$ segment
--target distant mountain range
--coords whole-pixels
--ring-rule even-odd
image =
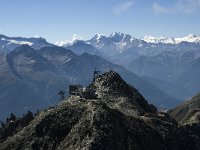
[[[144,38],[138,39],[130,35],[121,33],[113,33],[109,36],[104,36],[99,34],[95,35],[92,39],[85,41],[75,41],[71,43],[63,44],[62,46],[72,49],[76,54],[79,49],[78,47],[92,46],[93,48],[87,49],[82,49],[81,53],[86,52],[94,55],[98,55],[107,59],[115,63],[123,66],[140,76],[143,76],[147,80],[168,94],[179,99],[185,99],[190,97],[194,95],[200,91],[200,86],[199,88],[200,81],[199,77],[200,73],[198,68],[198,64],[200,60],[200,36],[190,34],[186,37],[180,38],[163,37],[157,38],[150,36],[145,36]],[[175,87],[179,87],[178,92],[174,90],[169,90]]]
[[[13,50],[17,47],[21,45],[24,45],[25,44],[30,46],[36,49],[39,49],[46,46],[53,46],[53,44],[47,42],[46,39],[39,37],[24,38],[22,37],[10,37],[0,34],[0,53],[1,51],[5,52],[9,52]]]
[[[188,35],[184,37],[180,38],[167,37],[163,36],[156,38],[158,37],[149,36],[151,35],[143,37],[142,40],[146,41],[148,43],[157,43],[172,44],[179,44],[183,42],[198,43],[200,43],[200,36],[195,35],[191,34]]]
[[[62,41],[55,43],[59,46],[69,48],[73,47],[73,51],[78,54],[81,54],[85,52],[92,54],[102,55],[103,54],[112,61],[119,64],[129,68],[129,65],[136,59],[142,56],[148,56],[146,57],[154,56],[162,54],[164,55],[166,52],[170,52],[176,54],[184,54],[182,53],[198,50],[199,52],[200,42],[200,36],[193,35],[189,35],[185,37],[181,38],[170,38],[172,41],[178,41],[174,43],[165,42],[164,40],[159,40],[165,37],[159,38],[154,38],[151,36],[146,36],[142,39],[138,39],[128,34],[118,33],[113,33],[109,36],[105,36],[98,34],[89,40],[84,41],[76,40],[71,43],[66,43]],[[78,51],[81,47],[85,47],[85,45],[89,46],[90,45],[89,49],[84,48]],[[151,40],[149,39],[153,39],[156,41]],[[167,39],[169,39],[169,38],[168,36]],[[196,55],[199,56],[199,54]]]
[[[155,44],[178,44],[186,42],[191,43],[200,43],[200,35],[196,35],[190,34],[186,36],[181,38],[167,37],[166,36],[156,37],[149,35],[147,35],[141,38],[136,38],[128,34],[125,34],[120,32],[117,32],[113,33],[109,36],[105,36],[101,34],[97,34],[90,40],[87,42],[97,48],[101,49],[106,46],[105,42],[106,43],[110,45],[113,45],[118,52],[122,52],[123,49],[128,49],[126,48],[132,47],[138,42],[139,45],[136,46],[141,46],[139,42],[145,41],[146,43]],[[66,40],[62,40],[64,41],[59,41],[54,44],[56,45],[66,47],[73,44],[76,40],[71,42],[70,42]],[[113,44],[110,44],[111,43]]]
[[[45,39],[36,37],[34,38],[8,37],[0,34],[0,52],[1,82],[3,82],[1,89],[2,89],[2,99],[9,99],[10,93],[19,93],[15,90],[20,84],[20,87],[27,87],[23,90],[31,92],[32,98],[42,102],[41,99],[46,99],[44,103],[40,106],[44,106],[53,104],[58,96],[53,92],[48,91],[56,91],[60,89],[65,89],[70,83],[78,83],[85,84],[85,80],[87,82],[91,81],[91,74],[95,67],[103,71],[115,68],[130,83],[136,86],[147,99],[161,108],[170,108],[176,104],[177,104],[178,100],[184,100],[194,95],[200,91],[200,69],[198,69],[200,65],[200,47],[199,36],[193,35],[189,35],[183,38],[154,38],[150,36],[146,36],[140,40],[130,35],[121,33],[113,33],[109,36],[105,36],[98,34],[89,40],[76,40],[71,43],[61,42],[57,42],[57,46],[46,41]],[[30,46],[26,46],[18,47],[25,44]],[[6,89],[11,92],[3,92]],[[53,86],[54,85],[59,85],[59,87]],[[168,41],[175,41],[174,43]],[[10,87],[5,89],[6,86]]]
[[[139,90],[149,102],[154,104],[160,108],[170,108],[174,106],[180,102],[176,99],[171,97],[166,94],[153,85],[144,80],[133,73],[122,67],[114,64],[98,56],[93,55],[85,53],[81,55],[76,55],[70,50],[64,48],[58,47],[44,47],[38,50],[33,48],[28,45],[21,45],[9,53],[8,54],[0,53],[0,100],[1,119],[9,115],[10,111],[14,113],[19,114],[28,110],[33,110],[42,109],[49,106],[56,104],[59,100],[58,92],[61,90],[68,92],[68,88],[69,84],[80,84],[85,85],[91,82],[93,73],[95,67],[102,72],[112,69],[116,71],[126,79],[130,83],[139,89]]]

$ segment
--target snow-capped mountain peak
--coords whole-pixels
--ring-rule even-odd
[[[116,33],[112,33],[108,38],[109,38],[113,41],[117,43],[120,42],[125,41],[126,42],[130,42],[131,38],[133,41],[133,37],[131,35],[122,33],[120,32],[114,32]]]
[[[7,42],[7,44],[5,45],[13,44],[26,45],[24,44],[31,46],[33,43],[26,41],[20,41],[12,39],[9,39],[1,38],[2,43],[3,42]]]
[[[48,43],[46,40],[46,39],[39,37],[23,38],[25,37],[8,37],[4,35],[0,34],[0,51],[10,52],[11,51],[17,47],[21,45],[25,45],[25,44],[30,46],[36,49],[39,49],[46,46],[52,46],[52,44]]]
[[[74,42],[82,40],[82,37],[76,34],[75,34],[72,36],[72,40],[64,40],[58,41],[54,44],[61,47],[66,47],[72,45],[73,45]]]
[[[116,36],[120,37],[124,37],[126,35],[124,33],[120,32],[113,32],[115,33],[110,33],[112,34],[108,37],[116,37]]]
[[[114,32],[108,36],[104,36],[99,34],[95,35],[92,39],[87,41],[90,44],[94,47],[101,50],[105,53],[112,56],[116,54],[121,53],[125,50],[131,47],[136,47],[141,40],[137,39],[132,36],[128,34],[125,34],[121,32]]]
[[[187,42],[200,43],[200,36],[198,35],[190,34],[182,38],[175,38],[176,42],[179,43],[183,42]]]
[[[155,44],[159,43],[170,44],[175,44],[174,38],[170,37],[163,36],[159,37],[158,38],[150,35],[146,35],[148,36],[145,36],[141,39],[144,41],[148,43],[157,43]]]
[[[194,38],[198,37],[196,36],[198,35],[190,34],[186,37]]]
[[[97,42],[99,42],[101,38],[106,37],[102,35],[104,34],[97,34],[90,40],[93,40]]]
[[[104,35],[100,34],[96,34],[94,37],[94,38],[99,39]]]
[[[101,34],[97,34],[89,40],[83,41],[85,44],[88,44],[92,46],[103,53],[108,55],[109,56],[114,56],[120,53],[122,53],[130,49],[134,49],[143,48],[145,49],[152,48],[159,46],[159,44],[164,44],[162,45],[169,44],[174,45],[179,44],[183,42],[187,42],[200,43],[200,36],[195,35],[191,34],[186,36],[182,38],[176,38],[168,36],[164,36],[156,37],[149,35],[145,36],[142,38],[136,38],[133,36],[119,32],[115,32],[107,36]],[[73,40],[71,41],[64,40],[66,41],[61,41],[56,43],[56,45],[65,47],[72,46],[76,44],[77,45]]]
[[[145,36],[141,39],[148,43],[156,43],[157,42],[157,38],[150,35],[147,35]]]
[[[150,35],[145,36],[142,38],[141,39],[146,42],[149,43],[156,43],[171,44],[180,44],[182,42],[187,42],[200,43],[200,36],[195,35],[191,34],[188,35],[184,37],[180,38],[167,37],[163,36],[159,37],[155,37]]]
[[[71,44],[72,43],[68,40],[61,40],[63,41],[58,41],[54,44],[61,47],[64,47]]]

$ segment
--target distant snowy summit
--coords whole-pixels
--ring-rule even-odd
[[[127,47],[128,47],[134,43],[134,44],[138,43],[137,44],[141,45],[142,42],[158,44],[158,43],[167,44],[179,44],[182,42],[196,43],[200,43],[200,35],[196,35],[190,34],[184,37],[178,38],[162,36],[160,37],[156,37],[149,35],[147,35],[141,38],[136,38],[133,36],[119,32],[115,32],[108,36],[106,36],[102,34],[97,34],[89,40],[85,41],[88,44],[90,44],[97,48],[98,48],[102,49],[105,45],[109,43],[110,44],[111,42],[113,46],[116,45],[119,50],[119,51]],[[73,39],[72,41],[66,40],[56,42],[55,45],[65,47],[72,45],[79,39]]]
[[[88,44],[94,47],[94,48],[101,49],[102,52],[109,55],[112,54],[112,55],[114,54],[121,53],[126,49],[133,47],[134,45],[136,46],[140,45],[141,42],[145,42],[144,41],[137,39],[132,36],[128,34],[126,34],[119,32],[115,32],[108,36],[105,36],[101,34],[97,34],[89,40],[81,41],[84,42],[86,44]],[[63,47],[67,47],[70,45],[72,45],[77,44],[77,40],[75,40],[70,43],[66,40],[62,41],[60,41],[55,43],[55,45],[61,46]]]
[[[70,45],[74,42],[71,42],[67,40],[61,40],[63,41],[58,41],[54,44],[61,47],[65,47]]]
[[[17,47],[21,45],[28,45],[36,49],[39,49],[46,46],[52,46],[53,44],[47,42],[46,39],[45,39],[41,37],[33,37],[29,38],[21,37],[10,37],[0,34],[0,51],[4,51],[9,52],[16,48]]]
[[[115,32],[107,36],[101,34],[97,34],[89,40],[84,40],[79,36],[75,34],[72,40],[68,40],[60,41],[56,42],[55,44],[49,43],[44,38],[40,37],[33,37],[29,38],[21,37],[10,37],[0,34],[0,51],[4,51],[9,52],[21,45],[27,44],[28,45],[36,49],[39,49],[43,47],[50,46],[57,46],[69,48],[77,47],[80,49],[81,47],[83,52],[84,51],[89,47],[90,51],[95,52],[100,49],[102,53],[112,56],[111,55],[122,53],[128,49],[139,48],[144,48],[153,47],[159,43],[164,44],[179,44],[183,42],[192,43],[196,44],[196,43],[200,44],[200,36],[196,35],[190,34],[187,36],[181,38],[177,38],[161,36],[161,37],[145,36],[142,38],[136,38],[133,36],[119,32]],[[96,51],[94,48],[98,49]]]
[[[143,40],[148,43],[157,43],[172,44],[180,44],[182,42],[196,43],[200,43],[200,36],[195,35],[191,34],[188,35],[184,37],[180,38],[167,37],[163,36],[156,38],[158,37],[154,37],[149,35],[143,37],[142,40]]]
[[[71,42],[67,40],[56,42],[55,45],[68,48],[74,50],[75,48],[77,52],[78,51],[77,47],[82,50],[80,51],[83,52],[87,52],[91,54],[95,54],[92,52],[97,51],[100,50],[100,51],[108,56],[112,56],[125,52],[129,51],[131,49],[144,49],[153,48],[159,46],[159,44],[166,45],[170,44],[175,45],[179,44],[183,42],[195,44],[200,44],[200,36],[189,34],[188,36],[180,38],[167,37],[163,36],[158,38],[157,37],[149,36],[145,36],[142,38],[136,38],[133,36],[119,32],[115,32],[107,36],[101,34],[97,34],[89,40],[81,40],[74,38]],[[91,46],[96,49],[89,52],[86,49],[86,44]]]
[[[72,40],[68,40],[58,41],[54,44],[61,47],[65,47],[73,45],[76,41],[81,41],[82,39],[82,37],[76,34],[74,34],[72,38]]]

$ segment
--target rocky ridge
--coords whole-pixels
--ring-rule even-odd
[[[185,148],[186,149],[199,149],[200,135],[195,131],[200,130],[198,123],[193,126],[185,126],[179,127],[175,120],[173,119],[167,114],[163,112],[158,112],[154,106],[149,104],[135,88],[128,85],[117,73],[111,71],[101,75],[94,80],[88,87],[95,89],[98,95],[98,99],[87,99],[76,96],[72,96],[62,102],[56,106],[48,109],[40,113],[24,127],[20,130],[16,130],[10,137],[1,138],[0,143],[0,150],[40,149],[57,150],[69,149],[100,150],[108,149],[111,150],[125,150],[129,149],[146,150],[144,149],[153,150],[176,150]]]

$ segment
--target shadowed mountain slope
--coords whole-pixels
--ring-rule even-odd
[[[116,65],[98,56],[92,55],[85,53],[81,55],[76,55],[70,50],[64,48],[56,47],[45,47],[39,50],[36,50],[27,45],[22,45],[14,50],[8,54],[0,53],[1,60],[0,61],[0,105],[0,109],[1,113],[0,120],[4,119],[12,112],[16,114],[21,114],[29,110],[34,111],[57,104],[60,98],[57,94],[60,90],[68,92],[68,86],[71,84],[80,84],[84,85],[89,84],[92,80],[92,74],[95,67],[101,71],[102,73],[112,69],[118,72],[125,80],[139,89],[139,90],[149,102],[154,104],[160,108],[171,108],[179,102],[177,100],[169,96],[154,86],[139,77],[133,73],[118,65]]]
[[[164,113],[159,113],[154,106],[148,104],[147,102],[137,90],[129,85],[115,72],[111,71],[96,78],[95,81],[88,86],[98,93],[98,99],[85,99],[84,97],[72,96],[68,99],[63,101],[56,106],[46,110],[40,113],[24,127],[15,129],[12,136],[2,136],[3,131],[7,129],[11,123],[11,122],[7,123],[3,128],[0,128],[0,150],[40,149],[57,150],[69,149],[102,150],[106,149],[113,150],[125,150],[129,149],[146,150],[177,150],[182,149],[195,150],[199,149],[200,136],[196,130],[200,130],[198,125],[190,127],[188,126],[178,127],[177,123],[168,115]],[[16,120],[13,120],[11,124],[15,124]]]
[[[187,123],[185,124],[190,123],[188,124],[195,123],[200,123],[200,92],[199,94],[186,101],[177,107],[169,111],[168,113],[180,123],[182,124]]]

